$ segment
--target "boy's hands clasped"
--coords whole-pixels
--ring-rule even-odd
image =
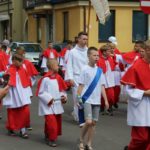
[[[64,104],[67,102],[67,97],[63,95],[62,95],[60,99],[61,103]],[[47,105],[50,107],[54,102],[56,100],[52,98]]]
[[[63,95],[62,94],[61,99],[62,104],[65,104],[67,101],[67,97]]]

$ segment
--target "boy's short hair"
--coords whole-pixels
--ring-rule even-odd
[[[53,41],[51,40],[49,40],[48,43],[53,43]]]
[[[7,50],[7,46],[6,45],[2,45],[1,48],[2,49],[5,51]]]
[[[145,48],[150,48],[150,40],[146,40],[148,41],[145,41],[144,46],[145,44]]]
[[[12,59],[13,60],[11,61],[16,60],[20,62],[24,61],[23,60],[23,57],[21,55],[17,54],[13,54]]]
[[[89,47],[87,53],[89,56],[91,53],[91,51],[98,51],[98,49],[96,47],[92,46],[93,47]]]
[[[111,48],[110,45],[106,44],[102,46],[101,45],[100,50],[102,53],[110,49]]]
[[[137,40],[139,41],[135,41],[135,44],[143,44],[145,42],[141,40]]]
[[[58,64],[57,59],[53,58],[49,58],[47,61],[47,65],[48,69],[51,69],[52,65],[57,62]]]
[[[117,46],[113,43],[107,43],[108,47],[109,45],[111,49],[112,47],[113,49]]]
[[[67,44],[71,44],[72,46],[73,42],[71,40],[67,40],[66,42]]]
[[[82,31],[83,32],[79,32],[78,34],[78,38],[79,38],[83,35],[89,36],[88,35],[87,33]]]
[[[139,44],[141,48],[143,48],[144,50],[145,46],[145,42],[140,40],[139,41],[135,41],[135,44]]]

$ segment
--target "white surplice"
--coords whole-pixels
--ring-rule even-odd
[[[133,126],[143,127],[147,126],[145,127],[150,127],[150,97],[144,96],[143,97],[144,91],[145,90],[135,89],[128,85],[125,86],[126,92],[128,95],[128,104],[127,121],[128,125]]]
[[[39,99],[39,115],[42,116],[52,114],[62,114],[64,111],[62,104],[60,99],[62,95],[66,96],[66,93],[64,92],[60,92],[59,89],[58,83],[56,79],[50,79],[49,77],[45,77],[42,81],[41,85],[40,86],[38,95]],[[54,101],[52,105],[50,106],[48,106],[48,102],[49,103],[51,99],[54,99]]]
[[[31,86],[29,86],[25,88],[22,86],[21,81],[19,77],[18,73],[16,73],[16,87],[10,87],[9,90],[8,95],[7,93],[6,97],[4,97],[3,101],[3,105],[7,107],[8,108],[18,108],[28,104],[31,104],[31,100],[30,98],[32,95],[32,91],[30,87]]]

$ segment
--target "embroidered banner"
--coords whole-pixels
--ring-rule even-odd
[[[105,24],[106,21],[110,15],[109,4],[108,5],[108,0],[91,0],[92,6],[93,4],[94,10],[95,10],[99,20],[101,24]]]

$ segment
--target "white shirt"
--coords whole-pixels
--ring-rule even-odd
[[[98,66],[97,68],[97,66],[93,67],[91,67],[87,65],[88,66],[84,66],[83,71],[82,69],[81,74],[78,81],[79,84],[83,84],[84,86],[83,90],[81,95],[83,95],[88,88],[91,83],[93,80],[96,74]],[[96,105],[100,105],[101,93],[101,86],[104,85],[105,85],[105,81],[103,73],[102,73],[98,82],[95,88],[90,96],[87,100],[86,103],[94,104]]]
[[[78,47],[78,45],[77,45],[69,52],[69,56],[66,68],[65,76],[65,80],[70,80],[70,79],[75,81],[76,84],[79,77],[81,71],[84,66],[88,64],[87,49],[87,47],[83,48]]]
[[[114,73],[115,83],[115,87],[116,85],[119,86],[121,85],[120,82],[122,75],[122,73],[120,69],[119,64],[121,61],[119,60],[123,57],[121,55],[115,54],[116,58],[116,62],[118,63],[115,67]]]
[[[107,70],[105,74],[104,75],[106,83],[105,82],[105,87],[108,88],[116,86],[115,85],[115,80],[114,73],[111,69],[109,62],[110,61],[105,61],[106,65],[106,70]]]

